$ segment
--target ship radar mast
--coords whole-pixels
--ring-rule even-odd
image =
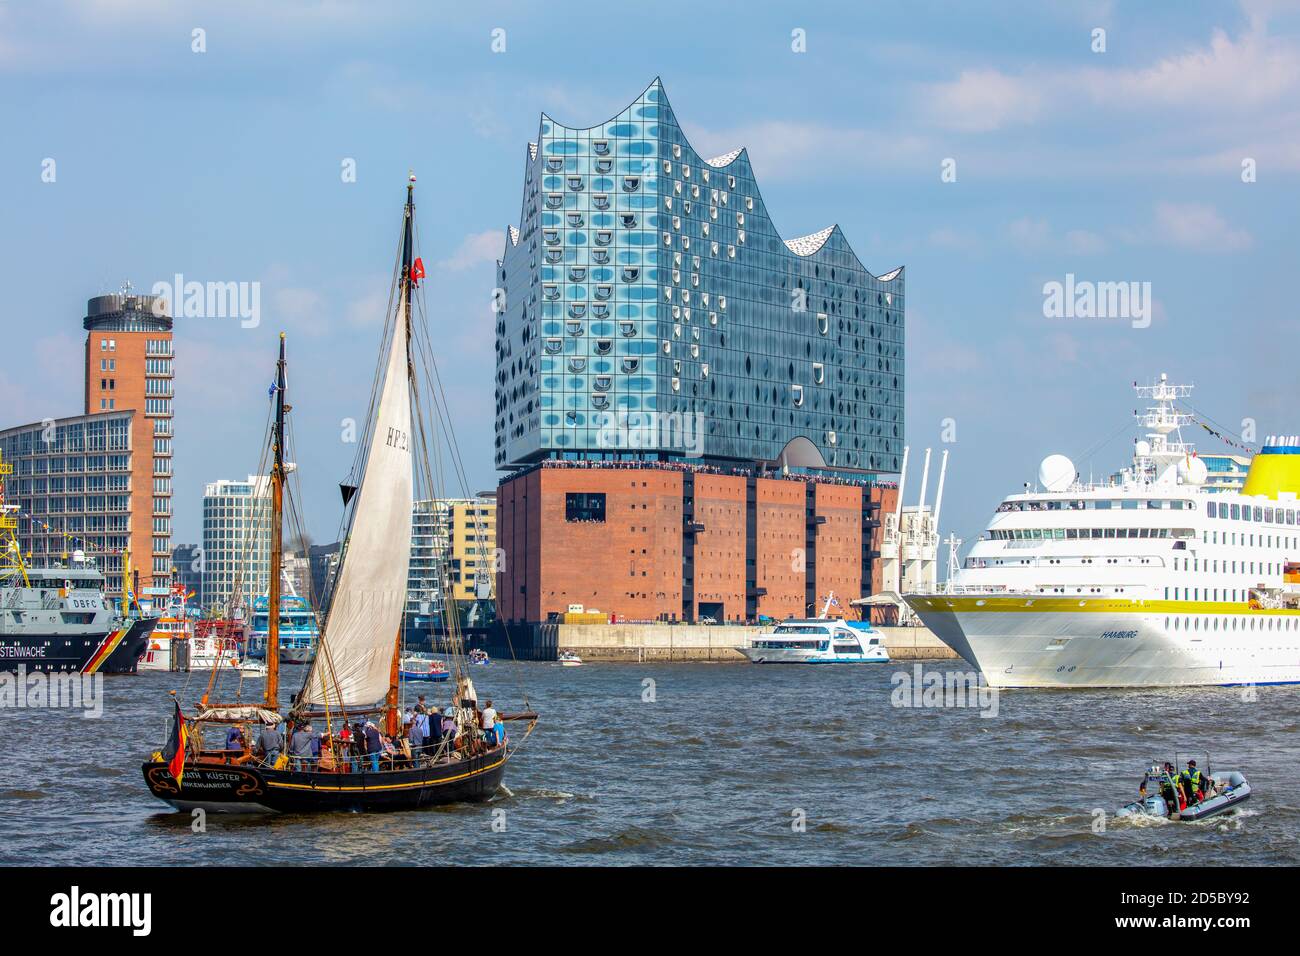
[[[1181,427],[1194,423],[1192,416],[1177,410],[1175,403],[1191,394],[1192,386],[1171,384],[1162,372],[1157,383],[1150,385],[1133,384],[1137,394],[1152,403],[1143,411],[1134,413],[1138,424],[1146,430],[1145,438],[1135,444],[1134,465],[1135,476],[1150,483],[1173,482],[1177,476],[1179,463],[1187,461],[1194,453],[1194,446],[1182,440]]]

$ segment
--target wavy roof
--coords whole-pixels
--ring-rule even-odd
[[[575,132],[579,132],[597,128],[615,120],[639,100],[644,98],[652,90],[658,90],[658,102],[675,121],[675,113],[672,109],[660,78],[656,77],[640,95],[602,122],[583,127],[561,123],[543,111],[538,127],[549,121],[554,127]],[[824,247],[838,228],[837,223],[805,236],[783,240],[785,246],[794,254],[802,257],[815,254]],[[729,166],[746,153],[747,147],[741,147],[704,161],[711,167],[720,169]],[[879,282],[891,282],[903,273],[903,267],[899,267],[881,276],[872,276]],[[529,143],[530,159],[536,160],[541,136],[539,131],[538,143]],[[516,243],[519,232],[517,228],[511,227],[511,240]],[[697,155],[701,154],[686,139],[686,145]],[[755,181],[755,187],[761,202],[761,190]],[[863,269],[870,275],[870,271],[863,264]],[[763,207],[766,212],[765,201]]]

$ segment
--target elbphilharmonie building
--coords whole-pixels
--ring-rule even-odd
[[[658,79],[616,116],[588,128],[568,127],[543,114],[536,142],[527,146],[520,225],[510,228],[498,275],[496,343],[496,465],[507,470],[553,458],[682,460],[694,462],[761,463],[873,473],[897,473],[903,446],[904,273],[900,268],[875,276],[858,259],[838,225],[798,238],[784,239],[775,222],[793,212],[771,214],[760,192],[745,148],[707,159],[688,143]]]

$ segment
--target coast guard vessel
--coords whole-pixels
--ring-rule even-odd
[[[1300,683],[1300,436],[1269,437],[1253,460],[1241,491],[1209,490],[1205,465],[1180,433],[1194,419],[1177,408],[1191,387],[1171,384],[1163,373],[1155,385],[1134,387],[1151,405],[1136,416],[1146,434],[1135,442],[1132,465],[1105,484],[1084,484],[1068,458],[1052,454],[1041,463],[1037,488],[1008,496],[997,508],[984,533],[942,593],[909,593],[904,597],[931,631],[979,669],[993,687],[1116,687]]]

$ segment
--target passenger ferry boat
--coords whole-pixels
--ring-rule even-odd
[[[191,642],[194,635],[194,619],[186,609],[186,601],[194,596],[194,592],[187,592],[183,585],[174,583],[158,622],[151,633],[139,665],[139,670],[162,671],[188,671],[190,667]]]
[[[827,616],[834,596],[828,598],[821,617],[809,619],[786,619],[772,631],[754,638],[748,646],[739,649],[752,663],[841,664],[886,663],[890,659],[880,634],[867,622],[849,622]]]
[[[1179,430],[1194,420],[1175,407],[1191,390],[1161,377],[1154,386],[1134,386],[1152,405],[1136,416],[1146,435],[1135,442],[1132,465],[1106,484],[1083,484],[1068,458],[1055,454],[1042,461],[1037,489],[1008,496],[997,508],[987,528],[943,593],[904,595],[908,603],[936,635],[983,672],[994,687],[1115,687],[1300,683],[1300,436],[1269,438],[1253,460],[1241,492],[1208,489],[1206,468]]]
[[[246,626],[244,621],[237,618],[199,619],[195,624],[191,645],[191,670],[208,670],[221,667],[237,667],[245,656],[246,636]]]
[[[280,663],[300,665],[310,664],[314,658],[319,637],[319,629],[315,613],[307,600],[297,595],[287,594],[280,598],[280,628],[279,632],[280,652]],[[269,600],[265,597],[258,597],[254,602],[252,626],[248,646],[248,656],[256,660],[264,660],[266,655],[266,644],[269,631]]]
[[[413,681],[444,682],[450,679],[450,671],[443,661],[423,655],[414,654],[400,658],[400,677],[402,681]]]

